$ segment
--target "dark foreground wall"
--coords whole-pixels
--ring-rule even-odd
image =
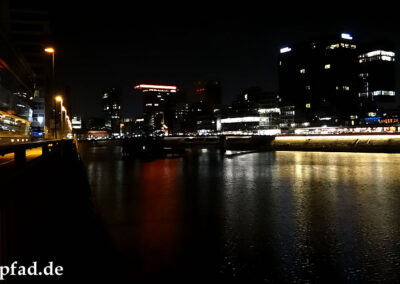
[[[118,274],[114,272],[118,265],[115,260],[107,234],[94,209],[89,184],[83,166],[76,153],[72,150],[63,157],[56,155],[38,159],[30,163],[23,169],[0,172],[1,185],[0,198],[0,254],[1,265],[10,265],[14,261],[27,266],[32,265],[32,261],[37,261],[39,266],[45,266],[51,261],[57,266],[61,265],[64,269],[64,277],[28,277],[36,283],[98,283],[111,277],[115,278]],[[24,278],[18,277],[13,278],[8,277],[9,283],[19,283]]]

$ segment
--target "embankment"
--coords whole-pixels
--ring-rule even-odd
[[[271,143],[269,149],[276,151],[282,150],[291,151],[321,151],[344,152],[375,152],[396,153],[400,153],[400,135],[349,135],[337,136],[332,135],[328,136],[288,136],[276,137]]]

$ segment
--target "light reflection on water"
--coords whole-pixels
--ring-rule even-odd
[[[294,152],[277,152],[255,153],[226,157],[215,151],[187,152],[186,157],[145,162],[121,160],[119,147],[100,147],[95,148],[84,148],[83,158],[93,190],[94,200],[112,235],[115,245],[127,261],[137,267],[138,272],[148,276],[156,271],[160,275],[184,274],[183,270],[188,273],[226,279],[243,279],[282,281],[366,281],[398,281],[400,237],[400,194],[399,190],[400,154]]]

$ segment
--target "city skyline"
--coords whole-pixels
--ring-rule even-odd
[[[139,5],[137,13],[121,12],[123,7],[111,7],[99,6],[94,8],[84,7],[74,14],[80,24],[66,23],[71,7],[53,8],[53,13],[58,20],[53,20],[55,43],[59,50],[56,58],[58,65],[56,73],[58,82],[71,86],[73,105],[77,105],[74,112],[97,116],[101,115],[101,104],[97,101],[103,87],[121,87],[123,106],[122,113],[125,117],[132,117],[141,113],[141,99],[133,95],[133,85],[141,83],[175,84],[185,91],[189,101],[192,97],[194,81],[209,79],[220,80],[222,88],[222,102],[226,104],[232,101],[242,90],[252,86],[259,86],[268,91],[277,91],[278,87],[277,65],[280,48],[326,34],[347,32],[353,35],[356,41],[367,42],[383,39],[393,42],[396,52],[399,39],[395,36],[397,27],[393,24],[394,18],[376,15],[367,8],[351,7],[342,8],[338,7],[327,10],[308,10],[311,6],[297,7],[297,15],[293,10],[285,11],[282,6],[277,8],[281,13],[269,15],[246,6],[241,10],[219,6],[214,9],[200,8],[190,15],[178,13],[175,4],[167,7],[160,6],[151,9],[145,5]],[[82,77],[86,84],[78,83]],[[147,18],[150,12],[153,17]]]
[[[362,283],[366,282],[399,283],[400,247],[400,127],[399,56],[400,36],[396,13],[388,3],[356,5],[338,2],[308,3],[218,3],[205,0],[186,4],[170,2],[158,3],[124,2],[0,0],[0,279],[17,283],[21,281],[73,283],[78,279],[83,283],[209,283]]]

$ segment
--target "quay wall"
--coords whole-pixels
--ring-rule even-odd
[[[163,147],[174,150],[183,150],[189,148],[212,148],[230,150],[274,151],[315,151],[338,152],[371,152],[400,153],[400,135],[391,134],[387,135],[352,135],[298,136],[243,136],[197,137],[188,138],[186,137],[164,137],[161,142]],[[89,144],[93,146],[109,146],[113,145],[118,146],[123,145],[122,141],[91,141],[83,142],[83,144]],[[131,143],[135,143],[133,139]]]
[[[377,152],[396,153],[400,153],[400,135],[348,135],[338,136],[333,135],[329,136],[297,136],[277,137],[270,143],[270,150],[280,151],[278,150],[295,151],[323,151],[346,152]]]

